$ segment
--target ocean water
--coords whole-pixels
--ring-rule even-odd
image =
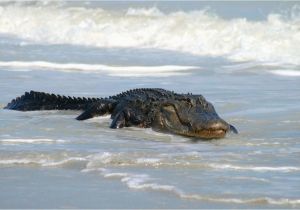
[[[78,111],[45,111],[23,112],[0,109],[0,208],[222,208],[300,208],[300,6],[299,2],[157,2],[145,1],[137,2],[61,1],[30,1],[22,2],[2,1],[0,7],[0,108],[4,107],[10,100],[30,90],[41,91],[72,96],[103,97],[115,94],[132,88],[159,87],[182,93],[190,92],[204,95],[215,107],[220,116],[240,130],[238,135],[231,134],[220,140],[194,142],[188,138],[154,132],[150,129],[128,128],[117,130],[109,129],[110,120],[109,116],[95,118],[85,121],[75,121]]]

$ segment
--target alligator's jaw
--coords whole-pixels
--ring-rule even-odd
[[[217,128],[213,127],[208,129],[204,129],[196,131],[186,131],[188,130],[176,132],[174,133],[185,136],[197,138],[202,139],[208,139],[206,140],[213,139],[217,139],[224,138],[228,132],[232,132],[233,133],[238,134],[238,132],[236,128],[233,125],[229,124],[228,123],[226,127],[224,123],[224,127],[220,128],[222,127]]]
[[[222,129],[213,130],[207,129],[209,130],[202,130],[198,133],[196,133],[195,137],[205,139],[213,139],[224,138],[226,134],[226,131]]]
[[[188,137],[194,138],[207,140],[212,139],[218,139],[223,138],[227,135],[226,134],[230,127],[226,125],[225,127],[225,125],[221,127],[212,126],[207,128],[203,128],[198,130],[194,130],[189,127],[190,126],[180,124],[180,122],[178,121],[173,121],[173,123],[171,123],[168,119],[164,118],[159,118],[159,123],[155,124],[160,126],[156,126],[157,130],[164,132],[172,133],[183,136]]]
[[[224,138],[227,132],[226,130],[220,129],[215,130],[209,129],[204,130],[204,129],[199,131],[193,132],[180,132],[182,131],[176,132],[175,130],[175,133],[183,136],[191,137],[196,138],[209,140],[210,139],[217,139]]]

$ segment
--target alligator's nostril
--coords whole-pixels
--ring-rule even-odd
[[[231,131],[236,134],[238,134],[238,130],[232,125],[229,125],[229,127],[230,131]]]

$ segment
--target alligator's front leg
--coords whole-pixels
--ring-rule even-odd
[[[120,128],[133,126],[138,127],[147,127],[144,118],[144,116],[136,110],[134,112],[132,109],[128,108],[124,108],[116,114],[113,118],[113,120],[110,126],[110,128],[117,129],[115,128]]]
[[[125,125],[126,124],[125,115],[124,111],[123,110],[119,112],[114,118],[110,126],[110,128],[116,129],[117,128],[123,128]]]

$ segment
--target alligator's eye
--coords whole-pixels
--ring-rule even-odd
[[[172,105],[166,105],[161,108],[161,112],[164,123],[168,126],[166,127],[172,127],[177,125],[180,124],[180,119],[179,121],[178,114],[177,115],[176,110],[174,106]]]
[[[161,107],[166,111],[174,113],[176,111],[174,107],[175,106],[169,105]]]
[[[201,105],[204,109],[207,109],[209,105],[208,103],[202,95],[198,97],[197,100],[197,104]]]
[[[188,98],[187,101],[187,106],[190,108],[194,106],[194,101],[192,99]]]
[[[197,105],[197,101],[194,99],[190,99],[190,103],[191,107],[196,106]]]
[[[201,95],[197,98],[196,103],[197,101],[197,103],[202,105],[205,101],[204,97]]]

